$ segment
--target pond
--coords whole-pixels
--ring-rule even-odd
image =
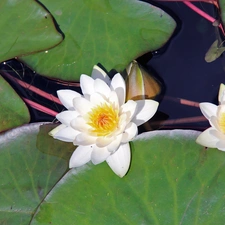
[[[153,52],[153,58],[151,54],[147,54],[139,58],[138,62],[146,68],[149,72],[154,71],[153,76],[155,76],[163,83],[162,90],[163,94],[160,99],[160,104],[159,111],[154,119],[158,121],[152,124],[159,129],[173,129],[178,128],[203,130],[208,127],[208,123],[202,116],[201,112],[197,106],[199,102],[208,102],[217,103],[217,96],[220,83],[224,83],[224,62],[223,55],[213,62],[207,63],[204,59],[206,53],[213,42],[217,39],[220,34],[217,27],[199,15],[181,2],[166,2],[162,1],[155,4],[160,6],[171,14],[175,19],[177,23],[177,27],[175,33],[166,46]],[[1,65],[1,71],[9,73],[31,85],[38,87],[44,91],[56,95],[56,91],[67,86],[79,90],[75,84],[64,82],[64,85],[60,86],[60,81],[56,82],[48,78],[44,78],[17,61],[11,60]],[[21,96],[36,101],[36,100],[55,111],[59,112],[64,108],[59,105],[39,96],[31,91],[29,91],[29,87],[23,88],[5,77]],[[44,121],[53,121],[54,117],[31,108],[31,122]],[[194,4],[213,17],[217,19],[218,13],[216,7],[211,4],[200,2]],[[179,103],[183,98],[184,104]],[[185,99],[190,102],[185,103]]]
[[[162,2],[158,3],[161,4],[173,11],[180,20],[180,25],[176,35],[174,36],[165,52],[162,54],[154,57],[147,65],[154,68],[162,78],[166,87],[166,91],[165,95],[170,97],[183,99],[195,102],[211,102],[217,104],[217,97],[220,83],[224,83],[225,79],[224,72],[224,57],[222,56],[213,62],[207,63],[204,58],[207,51],[212,44],[218,37],[220,35],[217,27],[215,27],[208,21],[189,8],[181,2]],[[160,105],[161,111],[167,113],[171,119],[197,117],[202,115],[198,108],[180,104],[173,101],[164,100]],[[202,10],[216,19],[219,15],[216,8],[211,4],[200,2],[194,4]],[[195,121],[195,122],[188,124],[175,124],[171,127],[184,128],[190,128],[199,130],[204,129],[208,126],[208,122]]]
[[[0,168],[1,172],[0,187],[0,224],[9,225],[60,225],[83,224],[105,225],[168,224],[180,225],[191,224],[224,224],[225,194],[225,145],[224,100],[218,108],[218,94],[221,83],[225,83],[225,63],[223,54],[211,63],[205,61],[205,55],[214,41],[223,37],[219,28],[198,14],[181,1],[144,1],[147,2],[120,0],[76,1],[64,0],[68,3],[58,0],[53,3],[47,0],[32,3],[16,1],[10,5],[8,0],[3,5],[2,15],[10,17],[8,24],[19,27],[17,23],[24,16],[23,22],[28,24],[11,36],[14,43],[7,42],[6,55],[19,49],[22,55],[5,58],[0,65],[0,74],[11,86],[0,79],[0,92],[2,96],[0,118]],[[127,62],[133,60],[132,55],[142,67],[161,84],[161,92],[154,100],[144,99],[138,101],[126,98],[127,80],[115,72],[114,68],[124,69]],[[213,18],[218,19],[218,9],[212,4],[204,2],[192,3]],[[142,71],[139,66],[136,72],[136,84],[130,89],[142,94]],[[97,55],[105,63],[109,73],[109,77],[101,67],[95,66]],[[208,102],[203,111],[210,122],[203,116],[198,104],[203,102]],[[80,75],[82,70],[88,71],[93,68],[92,77]],[[37,14],[38,10],[42,10],[30,25],[27,19]],[[141,44],[136,44],[134,36],[141,33]],[[24,48],[15,47],[22,36]],[[170,16],[174,19],[178,25],[173,33],[173,21]],[[153,7],[149,4],[159,7],[171,16]],[[31,13],[27,14],[31,7],[38,7]],[[51,47],[43,47],[50,40]],[[141,55],[148,48],[154,50]],[[24,13],[19,12],[25,8],[23,4],[27,4]],[[32,41],[32,49],[27,49]],[[45,50],[36,48],[41,45]],[[14,14],[6,12],[14,10]],[[4,54],[0,53],[0,57],[4,58]],[[34,57],[28,55],[35,52]],[[224,99],[225,93],[219,99]],[[163,46],[158,49],[154,46]]]

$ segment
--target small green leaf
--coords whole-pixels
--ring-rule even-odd
[[[222,47],[218,46],[218,40],[214,41],[213,43],[207,52],[205,56],[205,61],[208,62],[212,62],[214,61],[221,56],[221,54],[225,51],[225,47]]]
[[[62,41],[62,36],[56,29],[52,17],[47,10],[42,7],[37,1],[33,0],[1,0],[0,9],[0,30],[2,31],[0,36],[1,40],[0,51],[0,62],[19,56],[26,54],[45,50],[53,47],[58,44]]]
[[[117,225],[125,224],[130,225],[145,224],[158,225],[162,224],[185,225],[195,224],[202,225],[220,224],[224,224],[225,192],[225,153],[216,149],[207,149],[195,143],[196,138],[200,133],[196,131],[175,130],[171,131],[154,131],[140,135],[138,140],[135,140],[132,144],[132,160],[130,169],[127,175],[123,178],[117,177],[110,169],[106,163],[104,163],[94,166],[90,164],[77,169],[70,170],[48,195],[40,206],[30,225],[56,225],[61,224],[66,225],[77,224],[88,225],[92,224]]]
[[[67,80],[79,80],[80,74],[91,74],[92,69],[95,64],[100,63],[109,71],[113,68],[117,70],[121,71],[135,58],[145,53],[159,48],[166,43],[171,36],[175,28],[176,23],[170,16],[160,9],[154,6],[144,2],[136,0],[112,0],[108,1],[104,0],[81,0],[77,1],[65,0],[53,1],[55,0],[42,0],[42,2],[54,17],[65,35],[64,41],[56,47],[48,51],[48,53],[42,52],[24,57],[20,58],[37,72],[47,76]]]
[[[11,86],[0,76],[0,93],[1,97],[0,106],[0,132],[18,126],[22,125],[29,122],[30,118],[30,117],[28,109],[23,101],[17,94]]]

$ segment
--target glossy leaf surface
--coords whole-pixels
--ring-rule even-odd
[[[49,194],[41,205],[31,224],[33,225],[62,224],[66,225],[75,224],[146,224],[161,224],[188,225],[192,224],[205,225],[210,225],[214,223],[220,224],[224,224],[225,190],[225,153],[214,149],[207,150],[203,147],[196,144],[195,140],[199,132],[191,131],[174,130],[174,131],[158,131],[139,136],[139,140],[132,142],[132,161],[130,170],[126,176],[122,179],[116,176],[105,163],[95,166],[90,164],[78,169],[70,170]]]
[[[0,76],[0,93],[1,97],[0,104],[0,132],[18,126],[22,125],[29,122],[30,118],[29,112],[27,107],[25,103],[23,101],[6,81]]]
[[[58,1],[52,0],[43,0],[41,1],[55,18],[60,28],[65,35],[65,39],[61,44],[47,52],[42,52],[24,57],[19,58],[33,68],[38,73],[51,77],[67,80],[79,80],[80,75],[84,73],[90,75],[93,65],[100,63],[108,70],[115,69],[120,71],[124,69],[130,61],[145,53],[159,48],[166,43],[171,36],[175,28],[176,23],[170,16],[160,9],[147,3],[135,0],[90,0],[92,1],[82,0],[77,1],[63,0]]]
[[[66,171],[68,167],[68,159],[71,151],[75,147],[55,140],[47,134],[52,127],[44,126],[39,130],[39,124],[31,124],[26,126],[20,127],[4,133],[0,135],[0,169],[1,173],[0,178],[0,224],[9,225],[28,225],[30,220],[36,209],[46,195],[58,181]]]
[[[224,28],[225,22],[225,0],[218,0],[218,2],[217,2],[219,5],[220,11],[220,15],[222,20],[223,26]]]
[[[19,56],[26,54],[44,50],[53,47],[58,44],[62,41],[62,36],[56,29],[52,18],[48,11],[35,0],[1,0],[0,7],[0,27],[1,33],[0,58],[0,62]]]

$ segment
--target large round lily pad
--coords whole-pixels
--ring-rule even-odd
[[[29,122],[30,118],[30,115],[28,109],[26,105],[23,101],[17,94],[11,86],[0,76],[0,93],[1,97],[0,104],[0,132]]]
[[[132,60],[145,53],[159,48],[166,43],[171,36],[175,28],[176,24],[174,20],[166,13],[162,10],[150,4],[136,0],[111,0],[107,1],[103,0],[81,0],[77,1],[65,0],[43,0],[41,1],[54,17],[65,36],[64,40],[61,44],[47,52],[43,52],[19,58],[39,73],[50,77],[68,80],[78,80],[82,73],[90,74],[92,70],[93,65],[100,63],[108,70],[114,69],[123,70],[128,64]]]
[[[46,9],[35,0],[1,0],[0,7],[0,28],[1,32],[0,39],[1,37],[0,54],[0,62],[19,56],[26,54],[45,50],[55,46],[61,42],[63,38],[61,34],[57,31],[52,17]]]
[[[53,127],[48,125],[42,126],[40,129],[40,124],[31,124],[8,131],[0,135],[0,169],[1,173],[0,178],[0,225],[28,225],[38,205],[42,202],[44,198],[68,169],[68,160],[72,150],[74,150],[74,146],[70,144],[58,141],[49,136],[48,133]]]
[[[132,161],[130,170],[126,176],[122,179],[116,176],[105,163],[95,166],[90,164],[78,169],[74,169],[70,170],[48,195],[40,206],[31,223],[33,225],[45,225],[49,224],[54,225],[62,224],[66,225],[77,224],[112,224],[116,225],[127,224],[131,225],[144,224],[152,224],[157,225],[162,224],[185,225],[196,224],[201,225],[224,224],[225,192],[225,153],[214,149],[207,149],[196,144],[195,140],[199,132],[191,131],[173,130],[175,131],[162,131],[150,132],[139,137],[140,138],[132,143]]]

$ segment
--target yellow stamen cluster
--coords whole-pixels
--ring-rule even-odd
[[[104,103],[93,108],[91,112],[89,112],[88,124],[93,128],[92,131],[95,135],[100,136],[104,136],[108,135],[114,131],[117,127],[119,120],[118,110],[115,110],[112,105]]]

